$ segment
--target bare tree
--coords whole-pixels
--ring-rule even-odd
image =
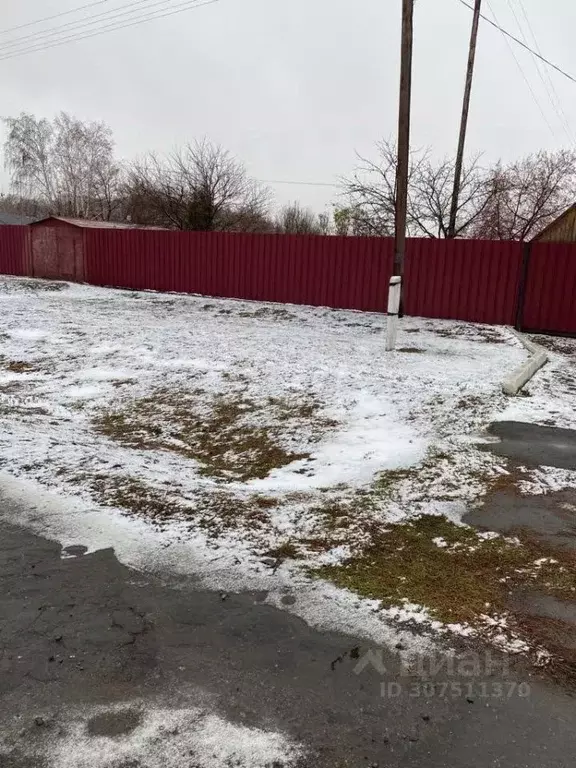
[[[455,168],[454,159],[447,159],[434,163],[426,155],[413,174],[410,196],[410,209],[411,225],[416,234],[423,235],[434,238],[450,238],[449,224]],[[473,227],[489,206],[493,190],[488,180],[486,173],[479,163],[479,155],[463,163],[454,237],[469,237]]]
[[[360,158],[361,163],[350,179],[344,180],[343,186],[349,205],[339,210],[347,213],[347,222],[340,215],[340,224],[348,229],[348,234],[392,236],[394,231],[394,219],[396,200],[396,176],[397,154],[395,145],[389,141],[382,141],[377,144],[379,156],[377,161]],[[412,236],[447,237],[454,170],[454,160],[445,159],[437,163],[433,162],[429,151],[412,151],[409,165],[408,230]],[[463,168],[461,190],[457,219],[456,236],[465,236],[488,205],[491,188],[476,156]]]
[[[553,153],[540,152],[504,166],[501,162],[490,168],[482,168],[478,156],[470,159],[463,169],[455,237],[522,240],[531,237],[553,220],[574,201],[576,194],[576,150],[561,150]],[[344,180],[343,186],[348,205],[338,209],[337,229],[345,230],[347,234],[367,234],[392,236],[394,225],[396,163],[396,151],[393,143],[384,141],[378,144],[379,160],[374,162],[360,157],[361,163],[350,179]],[[408,229],[411,236],[448,237],[451,194],[454,175],[454,161],[450,158],[434,163],[428,151],[414,151],[411,156],[409,182]]]
[[[32,114],[23,113],[18,117],[4,119],[8,132],[4,147],[6,168],[10,171],[12,192],[22,197],[34,199],[50,213],[88,218],[110,219],[118,200],[120,169],[113,157],[114,145],[110,128],[101,122],[84,122],[62,111],[53,121],[35,118]]]
[[[38,199],[48,204],[55,200],[55,175],[53,164],[54,127],[47,119],[38,120],[31,114],[22,112],[18,118],[9,117],[2,119],[8,131],[4,146],[5,166],[11,175],[11,189],[16,194]]]
[[[323,234],[323,227],[326,222],[320,222],[317,216],[310,208],[306,208],[302,206],[297,201],[282,208],[277,218],[276,227],[277,232],[285,234]]]
[[[347,214],[339,216],[339,228],[355,228],[355,234],[390,236],[394,233],[394,218],[396,198],[396,169],[397,159],[394,145],[390,142],[382,141],[377,144],[379,157],[376,162],[359,156],[360,164],[354,172],[351,178],[343,181],[344,191],[349,203],[343,209]]]
[[[128,207],[132,221],[145,224],[157,224],[177,229],[209,231],[227,229],[245,229],[248,221],[254,222],[264,216],[268,207],[269,191],[249,178],[243,166],[224,149],[204,139],[187,145],[164,158],[151,154],[131,165],[127,186]]]
[[[524,240],[535,235],[573,203],[576,195],[576,152],[572,150],[561,150],[556,152],[539,152],[505,166],[499,163],[490,171],[487,180],[491,190],[490,201],[473,227],[472,236],[493,239]]]
[[[329,212],[323,212],[317,215],[317,220],[318,224],[319,234],[325,235],[329,235],[333,233],[332,218]]]

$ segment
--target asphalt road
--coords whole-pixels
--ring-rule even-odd
[[[422,675],[403,676],[396,649],[383,651],[380,658],[387,671],[370,667],[358,675],[356,666],[369,648],[357,638],[312,630],[298,618],[263,603],[263,594],[223,595],[195,589],[193,583],[167,586],[121,565],[111,549],[61,560],[60,546],[18,527],[0,523],[0,646],[0,767],[5,768],[59,768],[50,758],[61,738],[65,740],[71,711],[86,712],[86,738],[120,740],[128,733],[137,733],[143,713],[129,708],[135,699],[148,708],[195,704],[234,723],[280,731],[307,749],[299,765],[309,768],[381,767],[457,768],[464,767],[549,768],[573,765],[576,749],[576,700],[567,690],[511,672],[464,677],[445,673],[433,678],[437,686],[423,695]],[[177,760],[179,733],[163,735],[172,745],[166,768],[196,768],[183,747]],[[147,761],[141,758],[108,764],[112,768],[146,768]],[[492,685],[506,683],[503,696]],[[90,715],[92,705],[99,707],[97,716]]]

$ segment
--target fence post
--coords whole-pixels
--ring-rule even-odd
[[[532,243],[525,241],[522,245],[522,262],[518,290],[516,307],[515,326],[516,330],[521,331],[523,326],[524,312],[530,261],[532,247]]]
[[[399,308],[400,310],[401,286],[402,277],[398,276],[392,276],[390,279],[388,299],[387,327],[386,336],[386,351],[394,351],[396,344],[397,331]]]

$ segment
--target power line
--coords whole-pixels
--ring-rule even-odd
[[[543,66],[537,59],[533,60],[549,96],[551,102],[565,128],[568,137],[571,143],[576,143],[574,135],[572,131],[568,117],[563,107],[556,88],[547,68]],[[523,16],[536,51],[542,56],[542,53],[532,26],[528,17],[523,0],[518,0],[519,7]],[[520,23],[517,19],[518,27],[520,28]],[[527,43],[525,35],[523,40]]]
[[[560,122],[569,142],[573,142],[565,116],[563,116],[553,98],[549,85],[546,80],[542,71],[542,65],[537,58],[531,57],[536,69],[540,80],[544,87],[548,99]],[[508,6],[514,18],[517,27],[524,43],[528,43],[525,33],[512,1],[513,0],[507,0]]]
[[[322,182],[303,181],[287,180],[280,180],[258,179],[262,183],[272,184],[291,185],[302,186],[325,187],[339,188],[342,186],[336,183]]]
[[[541,104],[536,95],[511,45],[505,32],[498,24],[498,20],[489,0],[487,0],[488,5],[496,23],[493,25],[498,27],[503,34],[504,38],[512,56],[530,92],[532,97],[540,112],[552,135],[555,136],[554,130],[543,109]]]
[[[121,10],[127,8],[132,8],[136,6],[148,5],[140,10],[147,11],[152,7],[165,4],[167,0],[134,0],[133,1],[112,9],[94,15],[86,18],[70,22],[26,35],[2,43],[2,50],[14,46],[19,47],[19,44],[29,40],[25,47],[51,41],[42,39],[57,36],[68,27],[73,27],[66,32],[76,33],[83,27],[88,27],[94,24],[98,24],[109,21],[112,19],[137,13],[135,10]]]
[[[97,0],[97,1],[66,11],[58,13],[9,28],[0,30],[0,34],[5,34],[42,23],[42,22],[52,20],[64,16],[72,14],[85,9],[101,5],[111,1],[109,0]]]
[[[0,61],[6,60],[38,52],[43,52],[51,48],[86,39],[110,32],[130,27],[151,21],[167,17],[204,6],[214,4],[221,0],[205,0],[201,2],[198,0],[191,1],[174,6],[173,10],[160,14],[156,12],[126,23],[106,25],[103,27],[87,34],[79,35],[73,35],[51,43],[47,45],[34,46],[11,52],[4,56],[0,56]]]
[[[513,35],[501,26],[499,24],[497,20],[493,20],[481,13],[481,18],[492,26],[499,30],[502,34],[509,38],[528,51],[533,55],[548,65],[573,82],[576,83],[576,78],[549,60]],[[474,7],[465,0],[457,0],[462,4],[472,11]],[[494,12],[492,11],[493,15],[495,16]]]

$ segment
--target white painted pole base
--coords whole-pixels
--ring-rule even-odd
[[[391,351],[395,350],[396,344],[401,292],[401,282],[402,278],[399,276],[392,276],[390,280],[388,299],[388,314],[387,321],[386,342],[385,351]]]

